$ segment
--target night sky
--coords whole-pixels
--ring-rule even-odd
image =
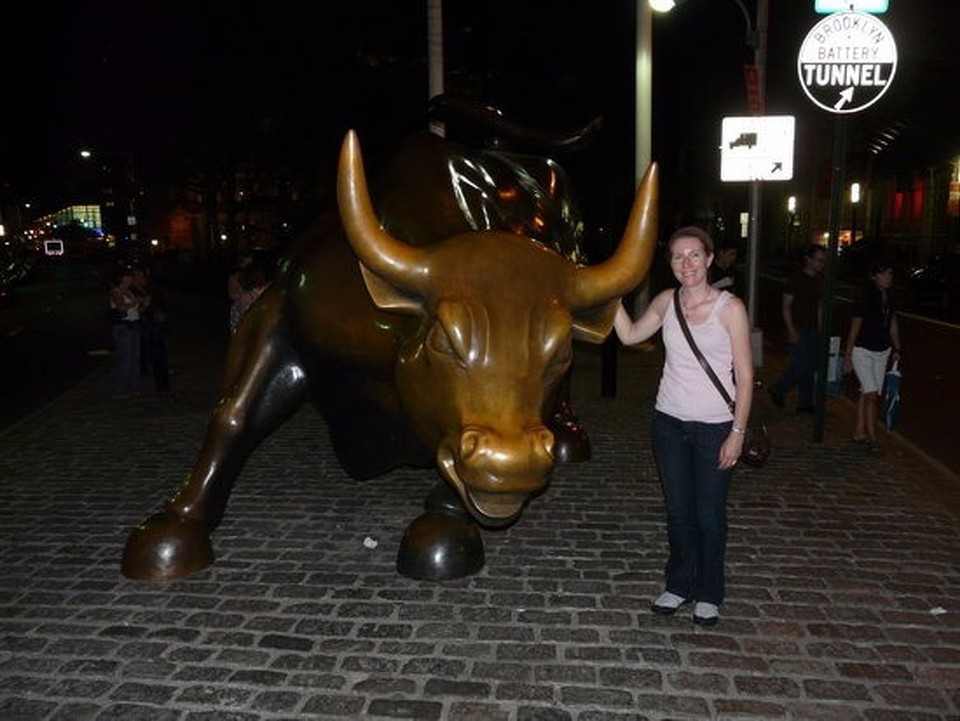
[[[386,148],[412,129],[424,127],[427,87],[425,2],[356,0],[347,3],[271,1],[246,9],[232,2],[134,3],[113,0],[39,1],[19,5],[20,21],[6,26],[1,48],[3,109],[0,113],[0,187],[5,199],[56,194],[74,171],[81,145],[137,155],[143,166],[160,168],[176,154],[201,148],[237,153],[270,127],[273,138],[294,161],[331,165],[344,130],[356,126],[366,147]],[[447,87],[464,96],[500,107],[510,117],[532,125],[556,129],[575,128],[603,114],[608,135],[601,161],[612,174],[632,174],[634,9],[630,0],[534,2],[530,0],[455,1],[444,4]],[[654,154],[677,184],[717,182],[716,149],[722,116],[747,114],[742,65],[753,57],[744,44],[745,21],[734,0],[689,0],[669,15],[654,18]],[[934,125],[958,108],[954,4],[946,0],[893,0],[885,18],[899,44],[900,69],[889,94],[853,122],[853,138],[862,139],[897,117]],[[796,114],[799,141],[828,143],[834,117],[812,106],[796,81],[796,53],[807,30],[816,22],[811,0],[770,0],[767,114]]]

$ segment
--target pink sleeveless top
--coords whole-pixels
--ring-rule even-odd
[[[665,348],[665,361],[656,400],[656,409],[681,420],[714,423],[731,421],[732,414],[715,386],[705,372],[690,347],[679,324],[672,299],[667,307],[662,326],[662,337]],[[719,315],[732,296],[728,291],[721,291],[704,323],[689,326],[693,338],[732,398],[736,398],[732,368],[733,359],[731,343],[727,330],[720,324]]]

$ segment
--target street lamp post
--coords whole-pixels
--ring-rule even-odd
[[[761,181],[752,181],[750,185],[750,222],[748,230],[748,263],[749,269],[747,302],[754,362],[756,366],[762,365],[762,331],[756,327],[756,310],[758,294],[758,271],[761,216]],[[640,108],[642,83],[646,83],[644,89],[649,93],[650,79],[650,12],[645,0],[638,0],[637,65],[637,155],[636,170],[638,183],[649,161],[649,145],[645,148],[640,146],[641,132],[649,143],[650,121],[642,117]],[[754,52],[755,83],[750,87],[755,94],[753,100],[755,114],[762,115],[764,111],[768,13],[769,0],[757,0],[756,23],[752,22],[743,0],[733,0],[742,12],[746,25],[746,43]],[[648,0],[650,7],[659,12],[667,12],[683,0]],[[646,160],[641,166],[644,149],[647,153]],[[644,96],[645,100],[649,109],[649,96]]]
[[[857,223],[857,212],[861,196],[861,187],[859,182],[853,182],[850,186],[851,218],[851,227],[850,244],[856,243]]]
[[[751,336],[754,366],[762,366],[762,332],[757,325],[758,273],[761,218],[761,181],[753,180],[750,185],[750,215],[748,261],[748,314],[751,325]],[[754,68],[756,79],[754,112],[759,115],[764,114],[766,61],[767,46],[766,37],[768,21],[768,0],[757,0],[756,21],[755,26],[751,21],[750,16],[742,0],[734,0],[742,12],[746,25],[746,42],[754,51]]]
[[[792,250],[794,228],[798,225],[797,204],[797,197],[792,195],[787,198],[786,211],[787,209],[787,225],[785,235],[785,241],[784,256],[789,257]]]
[[[634,81],[635,101],[634,112],[634,192],[638,187],[651,161],[652,139],[652,12],[667,12],[674,7],[675,0],[636,0],[635,68]],[[617,389],[617,341],[612,333],[602,347],[601,392],[602,397],[615,397]],[[649,282],[644,282],[636,296],[635,305],[638,312],[643,310],[649,302]]]
[[[443,39],[442,0],[427,0],[428,26],[428,102],[439,96],[443,95],[445,86],[443,53],[444,49]],[[445,137],[446,127],[441,121],[432,121],[429,128],[432,133],[440,137]]]

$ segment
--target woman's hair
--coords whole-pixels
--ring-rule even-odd
[[[695,226],[685,226],[675,231],[670,237],[667,244],[668,250],[672,248],[674,241],[683,237],[691,237],[700,240],[704,248],[709,255],[713,255],[715,251],[714,248],[714,242],[711,236],[706,231],[699,227]]]
[[[125,264],[120,264],[114,268],[110,274],[110,282],[112,287],[119,286],[125,276],[132,276],[134,272],[132,266]]]
[[[238,280],[239,284],[244,291],[250,291],[263,286],[267,284],[267,278],[264,269],[257,262],[247,266],[241,270],[238,276]]]
[[[888,261],[876,261],[869,264],[867,271],[868,277],[872,278],[882,273],[893,269],[892,264]]]

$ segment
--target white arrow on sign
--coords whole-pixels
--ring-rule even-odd
[[[838,101],[834,106],[834,110],[841,110],[845,104],[849,104],[852,100],[854,91],[853,87],[849,87],[840,92]]]

